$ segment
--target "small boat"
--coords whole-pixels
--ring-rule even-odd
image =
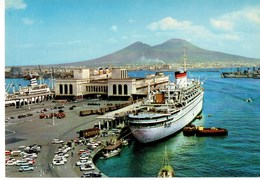
[[[228,135],[228,130],[223,128],[219,128],[213,127],[209,128],[205,128],[201,126],[199,127],[198,127],[196,132],[196,136],[219,136]]]
[[[252,99],[248,98],[249,99],[245,99],[246,102],[253,102]]]
[[[118,149],[114,150],[108,151],[104,153],[103,154],[104,159],[106,159],[116,156],[120,154],[121,150],[119,147]]]
[[[196,119],[202,119],[202,115],[198,115],[197,114]]]
[[[158,177],[161,178],[169,178],[174,177],[174,171],[172,167],[170,166],[168,157],[167,152],[165,147],[165,152],[163,165],[158,174]]]
[[[127,146],[129,144],[128,141],[129,140],[122,140],[122,146]]]
[[[195,125],[191,124],[189,124],[183,128],[183,135],[186,136],[194,136],[196,132],[196,130],[197,130]]]

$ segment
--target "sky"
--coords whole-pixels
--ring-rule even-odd
[[[139,41],[151,45],[161,44],[166,41],[173,38],[184,39],[197,46],[205,49],[217,51],[248,57],[260,58],[260,0],[6,0],[4,9],[5,15],[5,66],[34,65],[55,64],[88,60],[101,57],[119,50],[128,46],[135,42]]]

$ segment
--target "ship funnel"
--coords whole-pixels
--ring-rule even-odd
[[[186,86],[187,84],[187,75],[186,71],[182,72],[180,71],[176,71],[175,74],[175,79],[177,87],[181,88]]]
[[[37,79],[36,78],[32,78],[30,81],[31,86],[36,86],[37,84]]]

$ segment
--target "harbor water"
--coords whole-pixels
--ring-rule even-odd
[[[185,137],[181,132],[174,136],[159,142],[148,144],[141,144],[135,141],[128,146],[123,148],[120,155],[106,160],[97,160],[96,165],[102,172],[110,177],[156,177],[162,165],[165,146],[167,148],[170,164],[174,169],[176,177],[260,177],[260,153],[259,149],[260,145],[260,109],[260,79],[229,79],[221,78],[219,72],[188,72],[188,78],[200,78],[204,83],[205,92],[203,109],[202,113],[203,119],[192,122],[197,126],[212,127],[220,127],[228,129],[228,136],[218,137]],[[137,71],[133,72],[129,72],[129,76],[141,77],[152,72],[146,71]],[[172,72],[164,72],[170,76],[172,80],[174,76]],[[253,102],[245,102],[247,98],[251,98]]]
[[[205,90],[204,98],[204,102],[201,120],[196,120],[192,123],[197,126],[212,127],[220,127],[228,129],[228,136],[216,137],[189,137],[183,136],[182,132],[177,133],[176,135],[155,143],[143,144],[133,141],[129,146],[123,147],[120,155],[106,160],[99,159],[95,162],[97,167],[105,174],[110,177],[156,177],[159,171],[162,166],[164,153],[166,146],[170,164],[174,169],[176,177],[260,177],[260,138],[260,79],[236,79],[220,78],[220,72],[203,72],[197,71],[195,72],[188,72],[188,78],[198,78],[204,83],[203,86]],[[144,77],[145,75],[155,73],[150,71],[131,71],[128,76],[135,77]],[[29,81],[18,79],[6,79],[6,84],[9,82],[14,82],[23,86],[28,85]],[[166,75],[170,75],[170,79],[173,80],[174,76],[173,72],[165,72]],[[249,97],[253,102],[245,102]]]

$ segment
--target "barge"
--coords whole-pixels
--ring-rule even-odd
[[[196,132],[196,136],[221,136],[228,135],[228,130],[223,128],[219,128],[213,127],[210,128],[198,127]]]
[[[200,136],[223,136],[228,135],[228,130],[223,128],[215,128],[217,127],[206,128],[201,126],[197,127],[194,125],[191,124],[186,126],[183,129],[183,135],[186,136],[194,136],[196,133],[196,136],[202,137]]]

